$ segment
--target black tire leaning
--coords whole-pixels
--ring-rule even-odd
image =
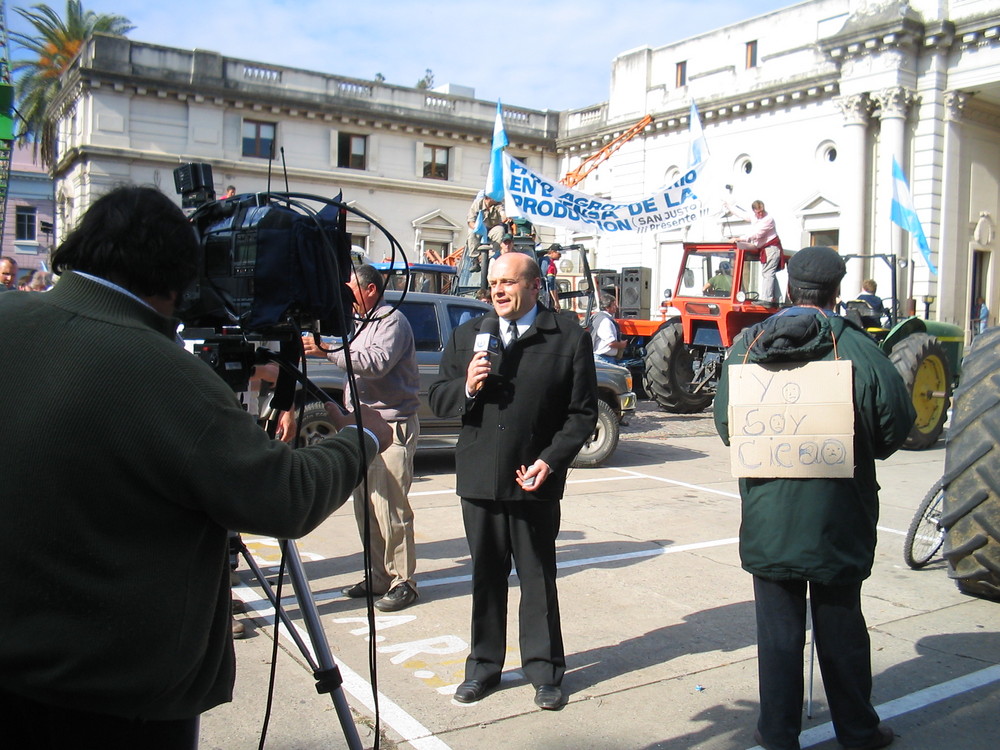
[[[668,412],[684,414],[702,411],[712,404],[714,392],[691,394],[690,387],[694,376],[691,351],[683,342],[683,326],[678,318],[663,324],[651,338],[646,347],[645,367],[643,383],[646,393]]]
[[[618,416],[609,404],[602,400],[598,404],[598,419],[594,433],[571,463],[574,468],[585,468],[596,467],[605,461],[615,450],[619,441],[620,433]]]
[[[904,541],[903,552],[904,561],[912,570],[920,569],[927,565],[944,542],[944,532],[940,522],[944,494],[943,479],[939,479],[927,493],[913,517]]]
[[[946,447],[944,512],[940,521],[947,529],[943,554],[949,565],[949,575],[963,592],[1000,601],[1000,446],[1000,328],[993,328],[978,336],[963,363],[962,381],[957,393]]]
[[[901,341],[890,351],[890,359],[903,379],[917,412],[917,419],[902,447],[908,450],[920,450],[933,446],[941,436],[950,403],[952,376],[945,351],[937,338],[925,333],[914,333]]]

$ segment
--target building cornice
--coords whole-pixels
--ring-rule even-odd
[[[64,75],[63,87],[54,105],[60,116],[83,93],[108,87],[120,94],[174,100],[245,111],[282,119],[295,118],[329,123],[334,127],[349,125],[490,146],[492,138],[496,104],[456,95],[261,64],[199,51],[176,50],[95,33]],[[504,106],[505,125],[512,147],[529,152],[545,152],[553,150],[560,113]],[[145,49],[166,50],[191,58],[190,70],[158,68],[131,62]],[[307,77],[315,89],[298,88],[286,82]]]
[[[913,10],[906,6],[891,4],[867,13],[857,14],[848,19],[840,31],[819,41],[820,49],[834,61],[840,62],[892,49],[917,50],[925,39],[925,26]]]
[[[138,149],[86,145],[67,150],[54,168],[54,178],[58,180],[66,170],[79,164],[97,160],[130,163],[139,161],[153,168],[172,170],[182,163],[201,162],[211,164],[214,173],[235,172],[249,176],[256,175],[266,180],[269,171],[267,162],[262,160],[258,163],[193,155],[166,154],[162,152]],[[452,199],[468,200],[475,195],[476,189],[443,180],[411,180],[387,178],[363,171],[336,168],[314,169],[295,167],[282,167],[282,183],[286,174],[292,180],[327,183],[338,188],[379,189],[412,194],[417,186],[421,195]]]
[[[1000,21],[995,14],[988,18],[978,19],[961,23],[955,25],[955,35],[958,45],[963,49],[972,49],[997,44],[1000,40]]]
[[[839,95],[838,79],[834,73],[822,76],[803,78],[752,91],[696,102],[704,124],[728,122],[783,108],[793,104],[831,99]],[[555,146],[559,155],[591,152],[598,149],[621,134],[635,123],[626,121],[608,125],[597,118],[591,118],[587,127],[561,137]],[[643,138],[688,130],[690,124],[689,103],[666,111],[651,112],[655,122],[645,128],[639,137]],[[603,116],[606,112],[606,107],[600,110]],[[596,107],[586,111],[600,109]]]
[[[839,33],[821,40],[820,45],[824,52],[832,59],[839,62],[891,49],[921,50],[946,52],[955,49],[972,49],[1000,43],[1000,21],[995,13],[957,22],[946,20],[924,23],[916,17],[912,10],[905,8],[900,15],[894,17],[889,13],[855,17],[849,21]],[[897,6],[885,10],[889,11],[899,11]]]

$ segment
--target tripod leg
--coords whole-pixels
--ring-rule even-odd
[[[342,689],[342,679],[339,669],[334,661],[319,618],[318,611],[301,564],[301,560],[294,542],[282,539],[281,544],[288,571],[313,648],[319,662],[319,668],[314,671],[314,675],[318,692],[330,694],[342,726],[345,737],[351,750],[362,750],[362,745],[351,713]]]
[[[281,539],[280,544],[294,592],[304,621],[311,646],[303,641],[298,630],[288,617],[260,568],[253,559],[246,547],[240,539],[241,551],[251,570],[287,631],[312,669],[318,693],[329,693],[338,716],[349,750],[363,750],[363,746],[342,688],[342,679],[339,669],[333,659],[306,576],[302,568],[301,560],[294,542]]]
[[[239,537],[237,536],[240,551],[258,584],[274,610],[277,616],[285,626],[290,637],[309,664],[311,669],[315,671],[317,667],[312,651],[302,638],[299,629],[295,627],[293,623],[281,605],[276,593],[263,572]]]

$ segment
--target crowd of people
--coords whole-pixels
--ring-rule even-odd
[[[48,290],[52,287],[53,275],[50,271],[40,270],[34,271],[30,277],[25,277],[18,281],[18,275],[19,269],[17,261],[13,258],[6,256],[0,258],[0,292],[14,290],[39,292]]]
[[[196,748],[199,714],[231,697],[234,675],[227,533],[242,530],[291,540],[311,531],[352,496],[362,545],[371,557],[371,575],[343,590],[344,597],[368,600],[379,611],[396,612],[418,603],[414,514],[408,500],[417,438],[419,379],[413,333],[404,315],[383,302],[384,277],[369,264],[355,268],[349,282],[358,326],[349,352],[303,336],[303,351],[354,372],[344,403],[361,418],[327,407],[338,433],[304,449],[269,439],[223,381],[176,343],[175,305],[197,270],[198,244],[182,211],[154,188],[121,187],[97,200],[52,257],[61,281],[47,294],[0,296],[0,334],[21,356],[0,371],[6,427],[0,450],[18,459],[5,477],[0,513],[0,564],[21,569],[37,548],[49,551],[32,575],[8,583],[7,606],[32,615],[0,621],[0,716],[15,747]],[[454,329],[428,396],[434,414],[462,421],[456,453],[456,489],[472,564],[470,650],[455,702],[477,703],[499,685],[507,654],[508,578],[516,565],[520,588],[518,622],[521,669],[534,688],[534,703],[543,710],[559,710],[568,700],[562,684],[567,666],[557,594],[556,544],[569,465],[596,427],[598,408],[595,360],[618,361],[625,346],[616,327],[617,299],[606,291],[589,326],[543,302],[560,250],[552,248],[541,264],[530,254],[499,251],[487,274],[489,312]],[[846,266],[836,250],[810,246],[788,261],[788,306],[748,331],[728,353],[715,402],[714,422],[724,443],[731,440],[727,397],[733,365],[849,359],[854,364],[855,464],[853,476],[741,479],[740,562],[753,579],[757,622],[760,702],[755,739],[768,750],[795,750],[801,726],[806,596],[811,606],[818,655],[837,738],[844,746],[872,750],[894,741],[871,705],[870,643],[861,605],[861,583],[872,573],[878,512],[875,460],[889,457],[907,437],[915,414],[896,369],[868,336],[834,312]],[[186,566],[159,577],[141,563],[148,550],[169,539]],[[781,249],[761,203],[753,203],[759,230],[741,240],[768,252]],[[86,427],[89,441],[68,452],[61,440]],[[167,626],[175,637],[152,642],[132,636]],[[0,261],[0,280],[7,287],[17,265],[8,257]],[[41,402],[50,403],[45,430],[33,429]],[[864,283],[874,309],[876,286]],[[510,235],[494,233],[500,251]]]

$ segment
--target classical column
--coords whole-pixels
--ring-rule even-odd
[[[842,254],[866,254],[872,252],[866,239],[865,208],[869,192],[867,174],[868,129],[872,104],[867,94],[841,97],[836,102],[844,117],[843,132],[843,141],[838,152],[843,160],[841,168],[842,182],[839,196],[840,206],[839,249]],[[847,264],[847,274],[841,285],[844,297],[852,297],[858,293],[866,265],[858,260]]]
[[[907,176],[909,163],[906,139],[906,121],[910,107],[914,100],[914,93],[905,87],[898,86],[884,89],[873,96],[880,109],[880,145],[876,169],[877,195],[876,193],[874,232],[875,245],[873,252],[897,254],[908,261],[905,270],[899,274],[897,295],[902,306],[901,315],[911,314],[907,302],[912,296],[912,271],[913,257],[909,249],[915,246],[910,235],[891,221],[892,186],[892,165],[894,157]],[[876,269],[876,277],[887,289],[889,277],[887,271],[883,277]]]
[[[957,91],[950,91],[945,94],[945,121],[940,240],[938,256],[938,319],[960,325],[968,330],[971,306],[970,292],[971,278],[969,264],[971,256],[967,234],[968,213],[962,209],[961,182],[961,153],[962,113],[971,96]],[[953,290],[948,295],[944,290]]]

